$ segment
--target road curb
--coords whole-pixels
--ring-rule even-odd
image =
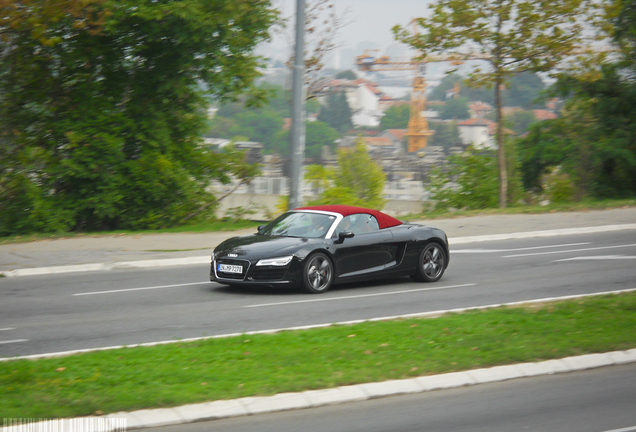
[[[100,417],[88,417],[77,419],[60,419],[59,423],[82,420],[101,420],[100,432],[119,432],[129,429],[186,424],[196,422],[259,414],[311,408],[399,395],[411,394],[483,384],[560,373],[566,373],[636,362],[636,348],[625,351],[619,351],[562,358],[539,362],[515,364],[399,380],[363,384],[294,393],[284,393],[263,397],[248,397],[237,399],[191,404],[173,408],[149,409],[130,412],[119,412]],[[24,425],[0,428],[0,432],[20,432],[24,430]],[[31,424],[28,427],[52,427],[56,419],[41,423]],[[126,429],[121,429],[122,424],[126,425]]]
[[[80,272],[107,271],[117,269],[146,268],[187,265],[210,264],[210,255],[179,258],[175,258],[119,262],[103,263],[93,263],[73,265],[18,269],[6,271],[0,271],[0,276],[10,277],[31,276]],[[449,238],[450,245],[466,244],[489,241],[495,241],[517,239],[548,237],[579,234],[607,232],[625,230],[636,230],[636,224],[618,224],[611,225],[548,230],[499,234],[458,237]]]

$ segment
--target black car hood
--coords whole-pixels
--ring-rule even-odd
[[[253,259],[291,255],[308,248],[312,244],[324,242],[324,239],[311,239],[292,237],[282,237],[253,234],[253,235],[231,238],[223,242],[216,247],[214,251],[218,258],[225,257],[229,254],[237,254],[234,258]]]

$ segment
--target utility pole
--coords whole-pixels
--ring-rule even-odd
[[[302,165],[304,160],[305,140],[305,103],[304,74],[305,70],[304,59],[305,0],[296,0],[296,30],[294,64],[293,73],[292,96],[292,121],[290,138],[291,156],[289,210],[302,206]]]

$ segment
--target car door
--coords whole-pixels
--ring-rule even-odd
[[[354,214],[344,218],[336,229],[334,235],[336,239],[339,233],[343,231],[353,232],[354,236],[350,238],[346,238],[341,242],[335,239],[335,256],[337,276],[343,278],[377,272],[383,270],[391,257],[389,250],[393,241],[393,234],[388,230],[380,230],[376,219],[372,215],[364,214]]]

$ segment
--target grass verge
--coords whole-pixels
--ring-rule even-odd
[[[52,359],[0,361],[0,412],[7,418],[55,418],[163,407],[214,400],[300,391],[450,372],[515,363],[538,361],[582,354],[636,348],[636,292],[522,307],[508,307],[446,315],[433,319],[408,319],[278,333],[274,335],[253,335],[150,347],[119,349]]]

